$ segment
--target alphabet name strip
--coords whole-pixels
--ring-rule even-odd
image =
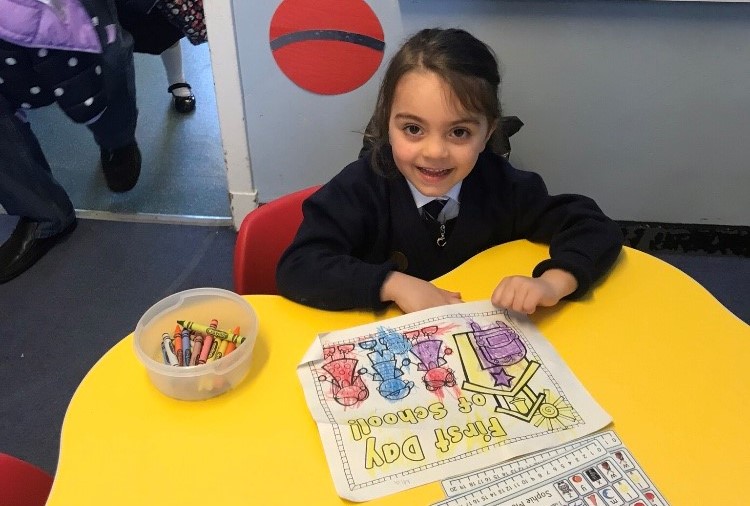
[[[506,463],[444,480],[442,484],[448,498],[433,506],[654,506],[668,506],[668,503],[624,445],[614,431],[607,431],[580,439],[569,444],[525,456]]]

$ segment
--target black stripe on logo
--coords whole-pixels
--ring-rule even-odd
[[[332,40],[346,42],[363,46],[379,51],[383,51],[385,46],[385,42],[369,36],[337,30],[307,30],[287,34],[274,39],[270,43],[271,49],[275,50],[292,43],[300,42],[310,40]]]

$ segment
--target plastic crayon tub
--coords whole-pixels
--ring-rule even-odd
[[[183,400],[203,400],[222,394],[240,383],[248,372],[258,327],[257,316],[251,305],[244,299],[233,292],[215,288],[198,288],[184,291],[171,295],[153,305],[138,321],[134,334],[134,347],[136,355],[145,366],[149,377],[158,390],[170,397]],[[167,333],[172,336],[177,320],[183,320],[209,325],[212,319],[218,320],[218,328],[230,331],[239,325],[240,335],[245,338],[232,352],[216,360],[197,365],[175,366],[165,363],[162,350],[163,334]]]

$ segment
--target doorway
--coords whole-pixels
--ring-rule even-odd
[[[196,111],[182,115],[173,109],[160,56],[135,54],[136,85],[139,114],[136,136],[143,158],[141,175],[137,185],[129,192],[117,194],[107,188],[99,163],[99,150],[86,126],[74,124],[58,107],[46,107],[30,111],[29,118],[55,176],[67,191],[80,217],[129,221],[189,223],[212,225],[231,225],[231,218],[224,158],[215,98],[214,85],[208,44],[194,46],[182,38],[184,73],[197,99]]]

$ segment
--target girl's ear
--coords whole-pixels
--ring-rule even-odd
[[[499,119],[495,119],[489,126],[487,134],[484,142],[486,146],[487,143],[491,138],[493,134],[497,128],[499,123]]]

